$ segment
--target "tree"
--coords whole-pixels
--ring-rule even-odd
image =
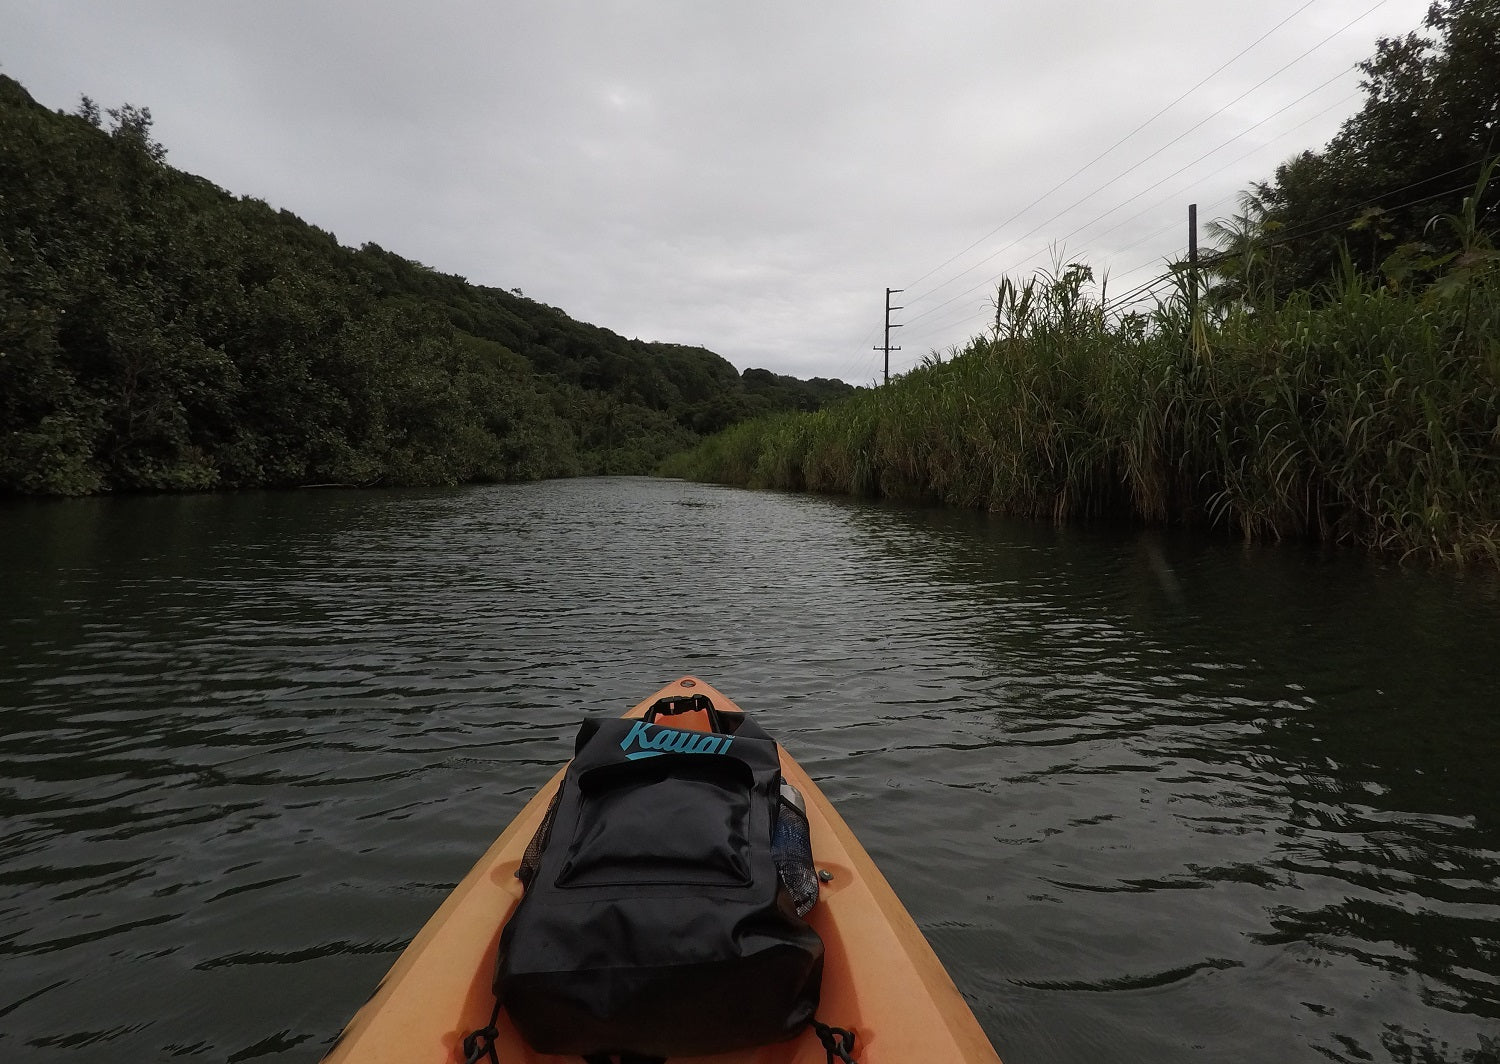
[[[156,163],[163,163],[166,153],[165,147],[150,136],[153,120],[149,108],[139,108],[127,103],[118,108],[112,108],[107,112],[113,122],[111,137],[137,152]],[[97,124],[97,106],[93,115],[93,124]],[[88,97],[84,97],[85,105],[92,104]],[[86,119],[90,116],[84,111]]]
[[[1311,288],[1325,282],[1346,252],[1355,268],[1372,275],[1399,245],[1423,242],[1431,218],[1455,210],[1474,186],[1481,167],[1500,150],[1500,46],[1500,0],[1437,0],[1423,21],[1429,36],[1416,33],[1379,40],[1375,55],[1360,65],[1366,98],[1361,110],[1347,121],[1323,152],[1305,152],[1279,167],[1262,196],[1269,217],[1281,226],[1275,244],[1285,249],[1285,268],[1279,271],[1278,289]],[[1478,209],[1482,217],[1500,203],[1500,188],[1490,187]]]
[[[104,111],[86,96],[72,115],[41,108],[15,81],[0,75],[0,450],[0,491],[69,495],[112,490],[187,490],[315,483],[438,483],[567,475],[584,471],[648,473],[663,456],[698,442],[694,426],[715,427],[753,406],[776,409],[827,399],[843,382],[808,383],[766,375],[767,390],[706,349],[629,340],[514,292],[480,287],[369,244],[356,251],[298,217],[171,168],[153,135],[150,109],[127,104]]]
[[[1239,195],[1238,212],[1224,219],[1214,219],[1205,226],[1205,233],[1218,252],[1207,260],[1207,273],[1216,280],[1208,289],[1206,302],[1220,310],[1261,308],[1268,309],[1274,306],[1277,258],[1279,250],[1274,237],[1281,231],[1282,223],[1272,217],[1266,202],[1267,186],[1261,185]]]

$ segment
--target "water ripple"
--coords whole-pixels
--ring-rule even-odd
[[[909,905],[1007,1061],[1494,1060],[1500,1005],[1500,751],[1490,709],[1500,682],[1500,593],[1483,579],[1124,530],[1060,530],[953,513],[627,478],[438,491],[265,493],[0,504],[0,576],[0,915],[0,1055],[8,1059],[314,1059],[480,852],[568,753],[582,712],[616,712],[682,671],[700,671],[757,711],[838,804]]]

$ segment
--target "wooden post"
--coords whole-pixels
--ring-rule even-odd
[[[1189,303],[1190,321],[1196,321],[1197,313],[1198,273],[1197,220],[1197,204],[1193,203],[1188,206],[1189,238],[1189,288],[1188,297]]]

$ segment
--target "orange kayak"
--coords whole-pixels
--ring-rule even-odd
[[[923,935],[854,835],[808,775],[782,750],[782,773],[805,799],[815,863],[823,878],[819,901],[807,918],[826,946],[819,1018],[857,1033],[854,1055],[862,1064],[1000,1064],[995,1050]],[[462,1064],[464,1036],[488,1024],[494,1003],[491,987],[501,928],[520,901],[523,889],[515,871],[564,774],[560,769],[516,817],[408,946],[325,1058],[329,1064]],[[811,1032],[786,1042],[695,1059],[714,1064],[826,1064],[827,1052]],[[722,712],[741,712],[735,703],[704,681],[686,676],[646,698],[624,716],[639,717],[658,699],[703,694]],[[536,1053],[522,1041],[501,1010],[498,1023],[497,1056],[506,1064],[578,1060]]]

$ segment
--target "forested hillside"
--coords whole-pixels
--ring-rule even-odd
[[[149,111],[126,105],[104,112],[87,97],[71,116],[39,106],[15,80],[0,76],[0,493],[74,494],[135,489],[173,490],[316,484],[432,484],[581,474],[649,472],[661,458],[745,417],[782,410],[810,410],[852,389],[841,381],[805,381],[750,368],[742,375],[726,360],[701,348],[626,339],[511,291],[475,286],[370,244],[355,251],[302,219],[168,166],[164,147],[152,140]]]

